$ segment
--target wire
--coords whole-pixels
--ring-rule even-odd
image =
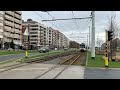
[[[49,13],[47,14],[51,16],[54,21],[55,19],[55,17],[54,17],[48,12],[45,13]],[[63,22],[59,21],[60,22],[65,25]],[[69,26],[68,27],[71,29]]]
[[[40,17],[43,19],[44,19],[40,14],[34,11],[32,12],[34,12]],[[59,27],[58,26],[52,23],[49,23],[57,27],[58,29]]]
[[[74,19],[74,22],[78,30],[79,27],[76,21],[76,19]],[[72,11],[73,18],[75,18],[74,12]]]

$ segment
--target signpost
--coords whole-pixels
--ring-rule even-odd
[[[28,38],[29,34],[28,31],[28,27],[27,27],[24,33],[24,34],[26,37],[26,56],[24,57],[28,58]]]

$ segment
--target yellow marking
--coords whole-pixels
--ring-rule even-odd
[[[105,60],[105,66],[108,66],[108,57],[106,57]]]
[[[28,57],[28,51],[26,51],[26,57]]]

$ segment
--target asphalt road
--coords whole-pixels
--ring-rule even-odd
[[[85,71],[84,75],[84,79],[120,79],[120,69],[97,69],[87,68]]]
[[[25,57],[25,53],[21,53],[23,54],[16,54],[4,56],[0,56],[0,61],[10,60],[13,59],[17,58],[21,58]],[[29,56],[32,56],[40,54],[39,52],[35,52],[33,53],[29,53]]]

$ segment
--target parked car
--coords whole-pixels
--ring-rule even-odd
[[[68,48],[64,48],[64,50],[68,50]]]
[[[44,53],[49,52],[49,48],[47,47],[43,47],[39,49],[40,54],[41,53]]]
[[[13,51],[13,49],[12,48],[8,48],[8,51]]]

